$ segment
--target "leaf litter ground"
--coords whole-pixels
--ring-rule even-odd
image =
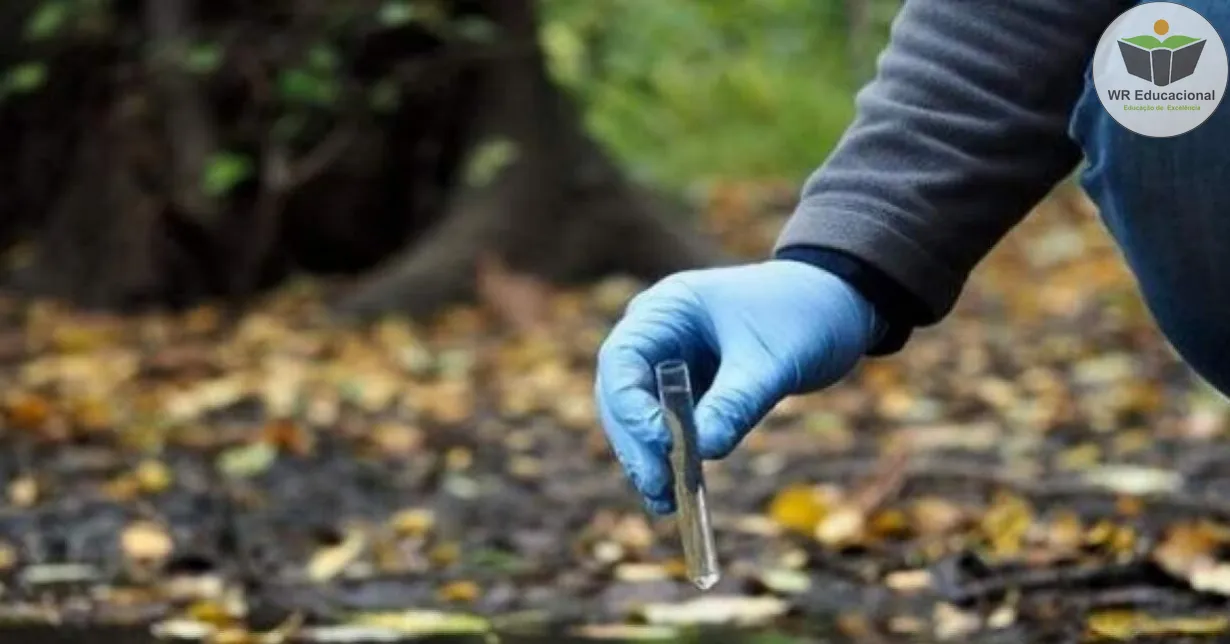
[[[484,269],[484,306],[449,310],[429,325],[390,319],[358,329],[330,325],[316,284],[293,284],[234,320],[207,306],[182,314],[121,318],[0,299],[0,404],[3,410],[0,527],[0,614],[12,624],[150,624],[155,635],[222,642],[351,641],[440,634],[558,639],[679,640],[704,628],[773,633],[729,641],[1201,641],[1230,630],[1230,500],[1230,450],[1223,443],[1227,407],[1192,378],[1162,341],[1092,210],[1077,196],[1061,191],[995,250],[944,325],[921,331],[898,356],[868,362],[836,388],[782,403],[732,458],[706,466],[725,579],[704,596],[687,585],[673,524],[647,518],[614,462],[593,417],[591,357],[624,304],[642,285],[613,278],[588,290],[553,291],[497,265]],[[741,183],[715,188],[703,223],[736,253],[763,254],[782,221],[790,190]]]

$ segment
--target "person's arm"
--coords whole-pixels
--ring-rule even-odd
[[[1085,69],[1101,34],[1118,15],[1136,3],[1126,0],[907,0],[894,23],[890,44],[878,63],[877,77],[857,96],[857,117],[827,161],[807,181],[800,204],[778,240],[774,257],[808,262],[838,275],[861,291],[888,324],[887,334],[869,354],[880,355],[899,350],[913,328],[934,323],[949,313],[971,270],[1020,219],[1077,165],[1081,154],[1066,132],[1070,112],[1083,87]]]

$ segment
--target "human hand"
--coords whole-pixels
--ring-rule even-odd
[[[657,398],[654,365],[669,358],[687,361],[699,399],[696,410],[699,450],[703,459],[724,459],[759,421],[786,396],[814,391],[834,383],[849,372],[874,341],[878,321],[873,308],[852,286],[820,268],[790,260],[772,260],[744,266],[689,271],[670,276],[635,297],[599,350],[595,393],[602,425],[623,468],[654,514],[670,514],[675,508],[669,464],[670,438]]]

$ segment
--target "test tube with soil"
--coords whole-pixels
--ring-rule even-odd
[[[688,577],[698,589],[707,590],[715,585],[721,576],[706,497],[702,464],[698,448],[698,438],[694,415],[694,402],[687,364],[681,360],[670,360],[658,364],[655,368],[660,401],[671,436],[672,445],[670,459],[677,510],[677,519]]]

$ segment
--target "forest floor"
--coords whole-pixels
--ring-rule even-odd
[[[978,270],[950,320],[917,333],[905,352],[866,363],[832,390],[784,402],[730,459],[706,466],[724,578],[704,595],[685,582],[673,522],[647,518],[613,460],[593,416],[593,353],[638,284],[613,279],[587,290],[549,292],[531,280],[495,271],[484,306],[455,308],[424,326],[391,319],[360,329],[329,325],[319,284],[293,283],[235,319],[209,306],[185,314],[120,318],[0,298],[0,583],[0,618],[13,624],[140,624],[142,633],[225,642],[376,641],[435,633],[470,634],[478,641],[597,639],[718,642],[707,627],[763,644],[799,642],[971,641],[1200,640],[1230,631],[1230,500],[1230,456],[1225,403],[1198,384],[1164,344],[1094,212],[1077,198],[1044,203]],[[793,196],[789,187],[729,185],[714,190],[703,223],[738,253],[763,253],[781,224]],[[104,641],[99,634],[80,640],[16,630],[28,642]]]

